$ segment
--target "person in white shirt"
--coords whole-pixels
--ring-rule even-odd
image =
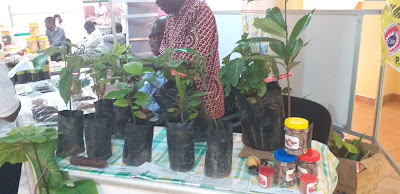
[[[103,43],[100,45],[102,46],[106,49],[111,52],[113,52],[114,46],[114,39],[113,34],[108,34],[103,37]],[[118,44],[122,46],[123,44],[124,46],[126,42],[126,38],[125,36],[122,32],[122,26],[120,23],[116,23],[115,25],[116,29],[116,39]]]
[[[87,49],[92,49],[100,45],[102,42],[103,41],[102,34],[95,26],[91,21],[87,21],[84,26],[84,27],[87,32],[87,34],[85,38],[82,42],[81,44]]]
[[[14,85],[8,77],[8,70],[5,64],[0,61],[0,86],[1,90],[0,95],[0,138],[5,137],[16,125],[16,120],[19,112],[21,108],[21,104],[15,92]],[[0,168],[0,193],[18,193],[19,182],[20,178],[21,170],[21,164],[16,164],[4,163]]]

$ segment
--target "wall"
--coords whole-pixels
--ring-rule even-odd
[[[305,10],[317,9],[320,10],[337,10],[350,9],[354,9],[358,2],[362,0],[304,0],[303,5]]]

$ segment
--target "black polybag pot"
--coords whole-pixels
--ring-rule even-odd
[[[146,162],[151,162],[152,154],[152,150],[153,136],[154,128],[153,124],[149,122],[148,124],[142,125],[135,125],[129,122],[126,126],[126,134],[123,152],[123,163],[130,166],[139,166]]]
[[[204,174],[209,177],[216,178],[223,178],[229,176],[231,172],[232,166],[232,161],[233,139],[233,127],[232,122],[223,120],[217,120],[218,128],[216,127],[214,122],[211,123],[209,128],[207,142],[207,150],[205,159]]]
[[[93,113],[91,114],[84,115],[84,128],[85,136],[86,150],[88,158],[102,158],[107,159],[111,157],[112,153],[112,146],[111,142],[112,128],[110,120],[111,118],[107,116],[96,115]]]
[[[113,133],[115,134],[115,138],[122,139],[126,138],[125,137],[125,130],[131,114],[129,108],[130,107],[122,107],[114,106],[113,109],[113,118],[112,122],[113,124]]]
[[[62,111],[58,113],[58,132],[60,132],[58,135],[58,141],[57,156],[63,157],[74,156],[78,154],[83,153],[85,150],[83,136],[83,112],[79,110],[73,111]]]
[[[167,121],[166,125],[167,135],[168,151],[170,166],[171,169],[175,171],[185,172],[189,171],[194,167],[195,157],[195,140],[192,134],[193,132],[193,122],[179,123],[172,123]]]
[[[111,116],[112,116],[113,112],[113,106],[114,100],[110,99],[100,99],[94,103],[95,105],[95,110],[97,115],[106,116],[104,115]]]
[[[171,113],[167,111],[170,108],[178,108],[177,104],[176,99],[180,99],[179,98],[178,92],[176,88],[176,83],[173,81],[169,81],[161,87],[154,96],[154,98],[160,107],[162,112],[166,113],[167,119],[168,122],[177,123],[181,122],[180,116],[175,114],[176,113]],[[184,113],[184,118],[188,118],[192,114],[196,112],[199,114],[193,121],[193,135],[197,143],[198,142],[202,142],[206,141],[206,137],[207,137],[205,129],[207,129],[208,125],[204,120],[208,120],[208,117],[203,106],[199,106],[195,108],[196,111],[191,110],[187,109]],[[188,86],[186,92],[185,96],[188,96],[198,91],[197,90],[196,85],[193,84],[192,86]]]
[[[248,98],[239,92],[236,93],[237,99],[237,103],[240,115],[240,119],[242,127],[242,140],[245,145],[255,149],[267,151],[271,151],[285,147],[284,146],[284,110],[281,89],[276,81],[271,83],[267,84],[267,93],[261,98],[256,95]]]

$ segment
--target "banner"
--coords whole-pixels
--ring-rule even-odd
[[[400,72],[400,34],[399,30],[400,14],[400,0],[387,0],[386,5],[381,16],[382,40],[382,64],[388,64],[398,71]]]

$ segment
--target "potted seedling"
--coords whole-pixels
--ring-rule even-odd
[[[60,73],[59,90],[60,95],[67,106],[69,105],[69,110],[60,111],[58,115],[59,117],[58,124],[59,138],[58,144],[57,155],[64,157],[76,155],[81,153],[85,151],[84,143],[83,138],[83,112],[79,110],[72,110],[71,93],[78,93],[81,88],[81,82],[78,78],[73,76],[73,72],[80,69],[84,64],[85,60],[81,56],[73,54],[69,54],[66,49],[50,47],[50,48],[43,50],[41,55],[40,55],[33,60],[33,63],[36,69],[42,69],[46,62],[49,57],[55,54],[59,53],[62,61],[66,61],[67,65],[62,69]]]
[[[87,180],[71,181],[68,176],[69,175],[62,172],[57,164],[55,157],[55,151],[57,148],[57,139],[58,133],[56,129],[44,127],[37,127],[31,124],[30,126],[14,128],[6,137],[0,138],[0,151],[1,149],[0,168],[6,161],[13,164],[18,163],[28,162],[32,169],[36,183],[33,193],[45,194],[60,193],[85,193],[96,194],[97,192],[96,183],[91,180]]]

